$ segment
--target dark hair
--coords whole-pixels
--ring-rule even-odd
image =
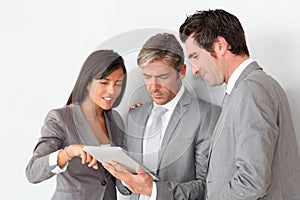
[[[87,94],[87,85],[94,79],[98,79],[96,80],[102,79],[106,77],[116,70],[122,68],[124,75],[123,79],[121,92],[120,94],[112,106],[114,107],[118,106],[121,100],[125,90],[127,79],[126,70],[124,62],[122,57],[117,53],[111,50],[98,50],[89,55],[82,67],[76,82],[73,90],[68,100],[67,105],[77,102],[80,103],[83,101]]]
[[[149,38],[143,46],[137,58],[138,66],[142,68],[149,64],[150,63],[157,60],[168,61],[176,71],[180,71],[181,68],[184,62],[184,56],[183,49],[179,42],[174,35],[167,33],[159,33]]]
[[[249,52],[247,46],[244,31],[240,22],[237,17],[221,9],[215,9],[217,10],[200,11],[196,11],[196,13],[190,16],[188,16],[184,23],[181,25],[179,30],[180,34],[180,38],[183,43],[190,35],[194,34],[194,38],[198,45],[202,48],[209,52],[213,52],[213,44],[218,36],[225,38],[229,45],[229,51],[237,55],[245,55],[249,56]]]

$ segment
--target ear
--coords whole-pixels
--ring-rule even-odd
[[[218,36],[215,41],[214,44],[214,50],[216,54],[217,55],[221,56],[225,54],[228,49],[228,44],[226,40],[224,40],[226,39],[220,36]]]
[[[183,64],[181,68],[179,74],[180,72],[180,78],[183,79],[185,77],[186,73],[186,64]]]
[[[89,82],[86,87],[86,90],[89,91],[91,86],[91,82]]]

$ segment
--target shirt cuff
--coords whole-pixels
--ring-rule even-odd
[[[61,173],[66,171],[69,163],[67,163],[62,167],[64,168],[61,168],[59,167],[57,162],[58,160],[58,153],[62,150],[58,150],[54,152],[49,155],[49,166],[57,166],[52,170],[51,171],[52,173],[57,174]]]
[[[157,191],[156,184],[153,180],[152,192],[149,200],[156,200],[157,196]]]

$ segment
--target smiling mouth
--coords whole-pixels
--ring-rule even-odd
[[[103,97],[104,100],[107,101],[112,101],[112,98],[107,97]]]

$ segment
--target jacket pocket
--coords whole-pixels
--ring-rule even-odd
[[[76,199],[80,200],[83,199],[83,191],[82,191],[78,189],[57,189],[53,195],[51,199],[52,200],[78,200]]]

